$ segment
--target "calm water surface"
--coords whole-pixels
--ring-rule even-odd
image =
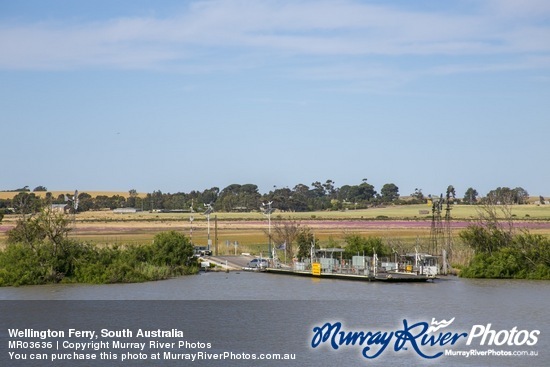
[[[518,330],[541,330],[539,341],[533,350],[539,351],[539,357],[486,357],[468,358],[444,357],[431,364],[482,366],[488,365],[511,366],[550,366],[550,281],[470,280],[451,277],[431,283],[394,284],[317,279],[258,273],[233,272],[228,273],[208,273],[149,283],[105,285],[54,285],[11,288],[0,288],[0,300],[12,307],[10,301],[54,300],[89,301],[131,301],[127,302],[108,302],[76,303],[93,305],[94,311],[102,314],[113,323],[124,320],[130,309],[138,315],[151,314],[151,308],[160,309],[182,304],[174,301],[195,301],[185,303],[202,310],[210,309],[202,322],[211,326],[209,331],[199,335],[213,340],[220,337],[215,330],[217,325],[224,331],[231,330],[227,338],[241,340],[238,345],[245,345],[251,329],[262,328],[256,339],[269,335],[269,346],[276,350],[289,348],[289,342],[300,354],[309,356],[300,360],[299,365],[330,365],[329,361],[347,362],[349,366],[384,363],[397,366],[423,365],[429,361],[418,358],[413,352],[397,354],[391,351],[378,360],[367,361],[361,357],[359,348],[335,351],[327,348],[312,351],[309,346],[312,328],[327,322],[339,321],[355,330],[395,330],[403,327],[403,319],[412,322],[456,319],[451,327],[455,331],[469,331],[473,325],[490,323],[494,330],[509,330],[516,326]],[[170,324],[170,319],[157,318],[174,313],[168,309],[155,316],[154,321],[142,316],[140,321],[127,321],[143,328],[143,323]],[[34,317],[40,321],[40,302],[27,302]],[[258,342],[250,341],[248,348],[255,349]],[[235,366],[250,365],[239,361]],[[297,365],[291,363],[267,365]]]

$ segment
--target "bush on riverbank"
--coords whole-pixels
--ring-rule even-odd
[[[174,231],[157,233],[152,244],[131,247],[115,246],[100,248],[68,239],[65,235],[56,237],[49,234],[42,218],[36,218],[21,224],[13,233],[10,242],[0,254],[0,286],[10,286],[31,285],[62,282],[71,283],[119,283],[151,281],[198,272],[198,266],[193,256],[194,250],[192,245],[184,235]]]
[[[494,226],[485,227],[480,225],[470,227],[459,234],[462,240],[477,252],[468,265],[461,270],[460,275],[467,278],[504,278],[527,279],[545,279],[550,280],[550,238],[525,232],[520,234],[515,234]]]
[[[161,263],[155,262],[155,252],[151,250],[152,245],[125,248],[121,247],[112,247],[96,248],[90,245],[73,243],[78,252],[77,256],[61,257],[52,256],[48,244],[39,244],[33,249],[22,244],[9,244],[0,254],[0,286],[13,286],[42,284],[62,282],[67,283],[127,283],[159,280],[181,275],[193,274],[199,271],[195,262],[178,264]]]

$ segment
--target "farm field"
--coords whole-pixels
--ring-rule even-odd
[[[431,220],[431,206],[424,204],[417,205],[400,205],[356,210],[334,211],[299,212],[281,212],[276,210],[272,215],[272,220],[280,219],[303,220],[309,219],[316,220],[361,220],[365,219],[416,220]],[[141,212],[126,214],[118,214],[111,211],[90,211],[77,214],[77,220],[84,221],[152,221],[175,220],[188,220],[192,213],[173,213]],[[517,205],[511,207],[513,219],[538,220],[545,220],[550,221],[550,205]],[[473,205],[454,205],[451,212],[451,217],[455,220],[471,220],[478,218],[480,207]],[[246,220],[259,221],[267,219],[258,211],[252,212],[215,212],[211,217],[215,215],[221,220]],[[199,213],[193,213],[195,220],[207,219]],[[429,214],[420,214],[420,211],[428,211]]]
[[[296,221],[300,226],[310,228],[321,246],[342,246],[346,234],[354,233],[364,236],[374,236],[383,238],[386,242],[410,248],[416,246],[426,248],[430,243],[432,219],[430,207],[426,205],[408,205],[360,210],[295,213],[274,212],[271,217],[272,231],[279,222]],[[70,236],[80,240],[101,245],[113,244],[128,245],[150,242],[157,232],[172,230],[180,231],[193,239],[193,243],[203,245],[207,243],[208,233],[207,218],[199,213],[162,213],[140,212],[129,214],[116,214],[111,211],[91,211],[77,214],[74,218],[74,227]],[[257,254],[267,251],[268,233],[268,218],[259,212],[249,213],[213,213],[210,218],[210,234],[213,244],[218,243],[219,254],[248,252]],[[512,207],[512,213],[516,227],[528,228],[533,233],[550,235],[550,206],[523,205]],[[453,219],[450,223],[453,237],[457,240],[459,231],[475,221],[479,214],[476,206],[454,205],[451,214]],[[15,225],[18,216],[6,215],[0,226],[0,243],[5,241],[5,232]],[[420,213],[430,209],[430,215]],[[190,215],[194,218],[191,226]]]

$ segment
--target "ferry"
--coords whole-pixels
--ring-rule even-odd
[[[311,257],[302,262],[294,262],[291,266],[280,264],[274,250],[270,265],[264,270],[268,273],[333,279],[368,281],[399,282],[425,282],[434,281],[439,274],[438,257],[418,252],[395,256],[395,261],[379,261],[378,256],[353,256],[351,260],[346,260],[342,258],[344,250],[339,248],[311,249]]]

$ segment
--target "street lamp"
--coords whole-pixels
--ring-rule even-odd
[[[193,234],[193,226],[192,228],[194,218],[193,215],[194,211],[193,208],[193,204],[191,204],[190,208],[190,212],[191,214],[189,218],[190,222],[190,243],[193,244],[192,238]]]
[[[262,202],[263,212],[263,214],[267,216],[268,220],[268,248],[269,258],[272,258],[272,254],[271,233],[271,215],[273,211],[272,205],[273,201],[271,201],[266,204]]]
[[[206,211],[202,214],[207,217],[208,228],[207,233],[208,242],[207,240],[207,248],[209,252],[211,247],[210,230],[210,214],[214,211],[212,207],[211,203],[209,204],[204,204],[205,208],[206,206]]]

